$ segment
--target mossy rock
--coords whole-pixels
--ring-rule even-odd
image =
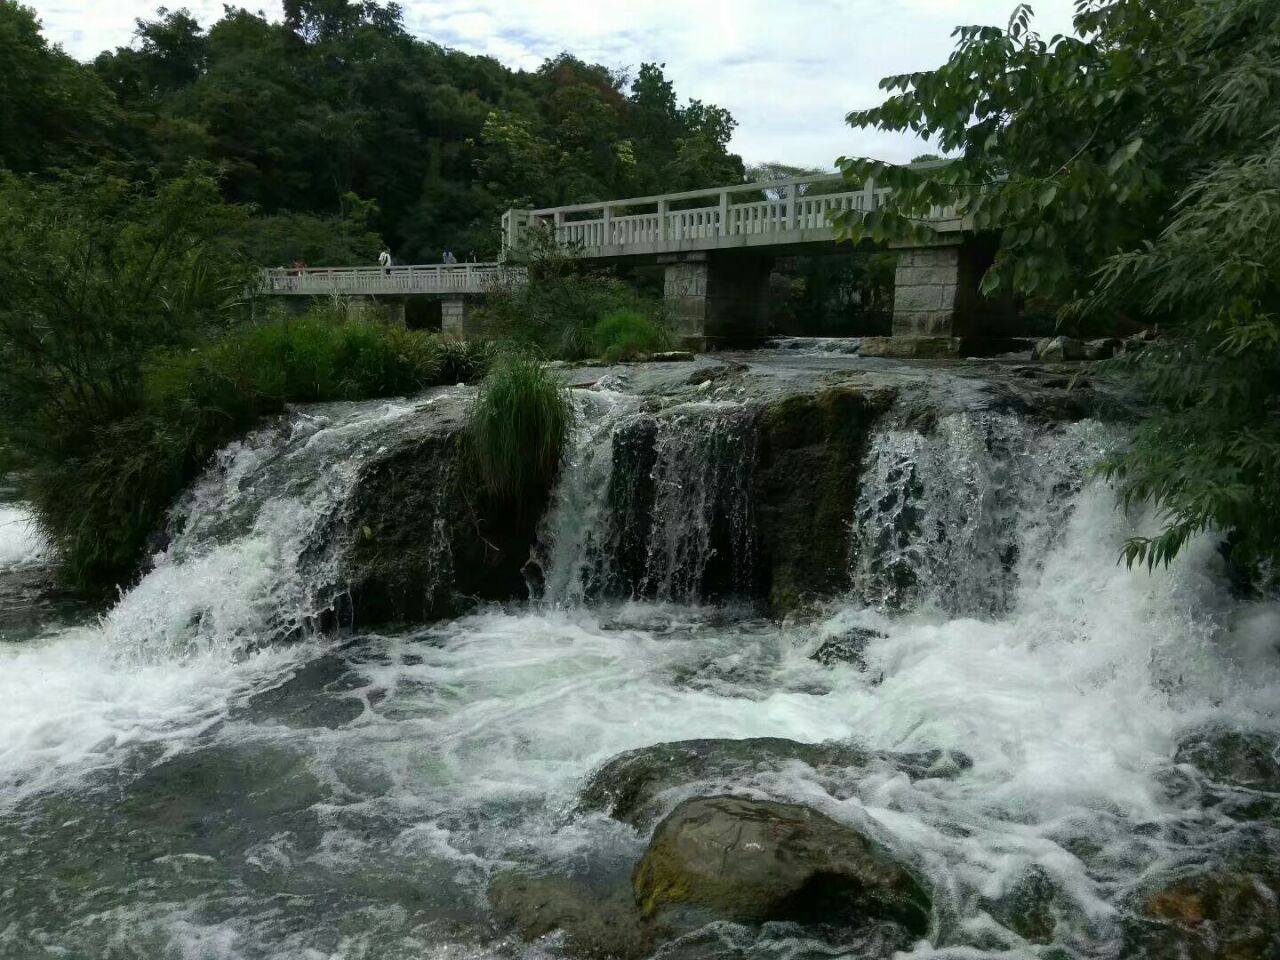
[[[699,908],[721,918],[742,923],[784,921],[828,927],[861,928],[878,925],[895,932],[901,949],[928,931],[931,909],[930,898],[913,874],[884,849],[858,831],[808,807],[725,795],[692,799],[678,806],[658,827],[632,878],[642,916],[650,919],[669,909]]]
[[[564,876],[530,873],[515,868],[497,873],[491,880],[488,891],[489,901],[500,924],[514,929],[522,941],[533,942],[563,930],[565,954],[571,957],[625,959],[647,956],[652,947],[656,932],[643,922],[630,891],[623,885],[615,889],[595,883],[584,883]]]
[[[864,389],[845,385],[810,394],[792,395],[766,406],[760,417],[752,496],[756,526],[757,562],[772,612],[787,613],[811,599],[834,596],[847,586],[850,531],[862,462],[877,420],[894,401],[893,391]]]
[[[530,508],[519,512],[485,498],[471,474],[463,447],[462,420],[436,415],[433,430],[384,452],[365,465],[338,535],[347,545],[340,565],[349,589],[352,620],[361,628],[396,623],[419,623],[456,615],[473,602],[522,599],[528,595],[523,570],[536,539],[536,525],[550,490]]]

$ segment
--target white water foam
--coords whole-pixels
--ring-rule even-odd
[[[1200,537],[1169,570],[1127,570],[1115,563],[1121,543],[1142,525],[1118,512],[1110,489],[1061,474],[1044,486],[1031,476],[1064,460],[1054,446],[1064,435],[973,433],[960,423],[946,442],[974,452],[951,474],[967,493],[933,515],[966,534],[934,554],[902,552],[945,588],[901,609],[846,600],[817,623],[744,622],[691,606],[492,609],[404,636],[367,638],[336,656],[355,681],[309,688],[321,717],[353,704],[344,722],[305,725],[270,711],[236,712],[247,693],[277,684],[318,648],[245,644],[246,623],[276,623],[268,602],[287,565],[254,521],[225,548],[191,551],[151,588],[145,583],[122,603],[116,646],[154,631],[164,656],[120,660],[93,650],[94,632],[29,648],[30,661],[0,665],[0,729],[19,731],[18,749],[0,755],[0,784],[14,797],[74,780],[75,772],[112,764],[115,742],[149,743],[171,752],[194,740],[248,753],[265,744],[300,756],[323,796],[300,813],[239,811],[252,843],[243,851],[218,851],[226,878],[201,886],[195,899],[165,892],[170,874],[149,874],[161,892],[137,911],[164,920],[176,955],[243,959],[363,956],[407,960],[435,952],[484,955],[486,881],[509,864],[577,869],[604,850],[629,866],[643,849],[646,835],[597,815],[573,815],[577,793],[590,770],[627,748],[689,738],[779,736],[808,742],[851,737],[878,751],[946,749],[970,756],[973,765],[953,778],[912,779],[889,766],[823,777],[801,764],[716,787],[804,802],[877,835],[928,879],[947,946],[919,946],[920,955],[973,956],[978,942],[1017,955],[1027,947],[987,915],[986,901],[1006,894],[1035,866],[1059,889],[1057,941],[1080,955],[1115,955],[1118,911],[1141,880],[1201,856],[1204,839],[1230,827],[1221,813],[1174,796],[1165,780],[1179,738],[1206,723],[1280,733],[1280,610],[1230,599],[1212,538]],[[855,626],[879,631],[864,651],[867,669],[821,666],[808,657],[819,642]],[[997,599],[957,611],[952,607],[975,559],[1002,579]],[[78,935],[102,917],[56,916],[42,935],[74,952]],[[209,523],[243,523],[224,509],[242,494],[239,480],[199,513]],[[1013,462],[985,463],[989,436],[1025,437]],[[221,641],[192,643],[163,608],[170,598],[197,616],[195,634]],[[902,478],[873,468],[866,503],[886,503]],[[993,519],[1011,515],[1016,527],[969,523],[973,503]],[[245,900],[248,883],[282,893],[267,906]],[[899,435],[879,441],[881,450],[900,450],[916,441]],[[442,932],[427,922],[434,910],[457,921]]]
[[[0,570],[45,562],[47,555],[47,546],[39,532],[29,511],[20,505],[0,505]]]
[[[367,457],[381,450],[433,401],[339,404],[299,413],[283,425],[266,428],[225,449],[174,510],[175,534],[169,548],[154,558],[152,569],[93,627],[72,629],[57,637],[0,649],[0,801],[15,801],[116,763],[119,753],[139,744],[185,741],[217,721],[234,701],[315,654],[314,643],[273,646],[275,640],[293,638],[333,601],[336,585],[333,549],[309,550],[315,537],[343,506]]]

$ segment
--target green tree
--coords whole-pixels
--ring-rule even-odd
[[[1280,557],[1280,445],[1276,230],[1280,215],[1280,164],[1275,153],[1280,120],[1280,6],[1264,0],[1078,0],[1072,36],[1045,39],[1034,31],[1029,7],[1017,6],[1007,28],[961,27],[956,52],[937,70],[886,78],[881,85],[893,95],[878,107],[849,114],[852,125],[919,134],[956,159],[947,164],[914,169],[847,157],[839,163],[851,178],[872,175],[894,191],[886,205],[861,221],[847,217],[841,228],[851,238],[928,234],[920,220],[936,205],[955,205],[979,230],[999,232],[999,249],[983,290],[1037,297],[1062,305],[1062,316],[1079,323],[1130,317],[1158,326],[1165,336],[1120,360],[1146,389],[1152,408],[1130,447],[1103,465],[1130,502],[1151,501],[1165,518],[1163,533],[1129,542],[1124,553],[1129,562],[1165,563],[1198,530],[1229,530],[1238,558]]]
[[[109,140],[110,131],[119,119],[109,91],[93,73],[43,38],[34,11],[12,0],[0,0],[0,168],[23,172],[74,165],[102,152]]]

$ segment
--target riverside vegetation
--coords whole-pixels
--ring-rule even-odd
[[[645,63],[632,78],[562,56],[529,75],[410,38],[395,6],[299,1],[280,23],[232,10],[206,31],[182,10],[139,23],[139,44],[79,65],[43,39],[30,9],[2,0],[0,11],[4,192],[2,309],[8,317],[54,317],[72,351],[58,358],[19,320],[4,338],[19,418],[32,409],[18,381],[54,369],[76,381],[54,405],[93,403],[89,433],[143,382],[136,369],[144,347],[178,348],[228,329],[247,266],[306,256],[330,262],[370,259],[383,241],[417,260],[438,256],[428,237],[452,235],[455,248],[492,255],[498,211],[506,208],[704,186],[743,177],[742,163],[725,150],[733,118],[697,100],[681,107],[659,66]],[[848,117],[853,125],[922,132],[954,162],[916,171],[856,158],[841,161],[848,177],[874,176],[894,189],[887,207],[842,226],[849,239],[884,239],[912,229],[910,216],[936,203],[955,203],[1000,240],[985,292],[1017,296],[1036,314],[1056,312],[1069,330],[1114,329],[1117,323],[1155,325],[1163,335],[1114,362],[1152,401],[1132,444],[1102,465],[1132,503],[1152,501],[1167,518],[1163,531],[1127,544],[1129,562],[1165,563],[1195,533],[1210,527],[1229,532],[1234,555],[1244,565],[1277,559],[1280,440],[1276,411],[1280,348],[1276,139],[1280,13],[1266,0],[1079,1],[1074,36],[1043,38],[1026,6],[1016,8],[1007,28],[960,28],[956,54],[939,69],[885,79],[891,99]],[[495,330],[551,356],[627,358],[667,343],[660,311],[609,276],[565,283],[565,266],[548,257],[542,283],[494,297],[488,309]],[[111,235],[129,203],[139,207],[127,233]],[[185,169],[192,162],[213,164],[213,179]],[[89,267],[120,278],[76,280]],[[170,216],[182,244],[164,238]],[[428,118],[409,110],[416,102],[431,104]],[[57,223],[44,210],[75,213]]]
[[[294,316],[245,301],[262,258],[299,245],[343,258],[386,236],[428,256],[449,218],[522,193],[568,200],[646,187],[630,156],[672,178],[733,175],[713,109],[675,104],[658,68],[644,67],[633,85],[565,56],[528,75],[412,40],[395,7],[335,0],[286,0],[283,24],[231,9],[206,33],[180,11],[140,25],[139,45],[80,66],[43,43],[28,10],[1,0],[0,95],[0,433],[14,484],[80,588],[122,591],[97,620],[45,618],[26,604],[50,568],[21,505],[0,507],[0,867],[0,954],[25,960],[461,956],[776,960],[780,955],[1275,960],[1280,896],[1280,605],[1222,562],[1223,533],[1242,562],[1272,552],[1267,509],[1275,387],[1267,343],[1274,253],[1267,163],[1243,162],[1256,196],[1236,182],[1234,162],[1272,141],[1214,125],[1198,165],[1185,118],[1163,112],[1161,96],[1267,113],[1253,97],[1276,78],[1272,12],[1243,0],[1079,3],[1078,37],[1040,42],[1021,7],[1008,30],[964,29],[956,57],[939,71],[890,81],[895,98],[854,120],[927,129],[964,156],[924,178],[896,169],[904,193],[864,228],[888,240],[917,202],[949,196],[1001,233],[990,285],[1081,331],[1115,318],[1162,329],[1111,370],[1017,361],[868,362],[801,347],[600,368],[585,359],[641,357],[672,342],[660,304],[553,247],[529,252],[532,283],[488,297],[489,340],[454,341],[334,300]],[[484,110],[475,142],[451,140]],[[863,265],[891,274],[891,252]]]
[[[959,27],[956,53],[939,69],[886,78],[881,86],[892,94],[881,106],[849,114],[853,126],[922,133],[956,159],[940,169],[916,171],[858,158],[840,161],[848,177],[871,175],[894,190],[885,209],[843,224],[847,237],[880,239],[917,230],[910,218],[935,204],[956,203],[983,230],[999,234],[999,249],[982,289],[1054,307],[1069,329],[1106,329],[1119,318],[1155,325],[1162,336],[1114,363],[1152,402],[1131,446],[1106,460],[1104,472],[1119,483],[1127,503],[1152,502],[1167,520],[1161,533],[1133,538],[1124,548],[1128,562],[1167,563],[1195,533],[1211,528],[1231,532],[1231,549],[1243,564],[1280,560],[1280,278],[1280,6],[1270,0],[1077,0],[1074,35],[1046,38],[1035,31],[1031,7],[1017,5],[1007,28]]]

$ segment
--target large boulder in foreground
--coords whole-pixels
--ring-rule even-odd
[[[649,919],[668,909],[695,909],[723,919],[746,923],[781,921],[857,928],[883,925],[898,930],[902,947],[928,930],[931,907],[930,898],[910,871],[863,834],[808,807],[726,795],[692,799],[680,805],[657,828],[645,854],[633,873],[633,884],[642,915]]]
[[[912,779],[951,776],[970,765],[968,758],[939,751],[897,754],[871,751],[853,744],[832,741],[814,744],[780,738],[749,738],[741,739],[698,739],[661,743],[618,754],[593,773],[580,793],[579,810],[603,813],[640,829],[658,820],[674,801],[663,797],[681,788],[699,784],[699,794],[728,789],[757,775],[774,773],[797,763],[809,766],[820,776],[846,777],[849,770],[886,766],[905,773]]]

